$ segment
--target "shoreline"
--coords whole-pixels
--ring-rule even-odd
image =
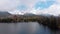
[[[60,29],[60,16],[57,17],[53,16],[48,16],[50,17],[44,16],[21,16],[17,17],[19,16],[16,16],[12,17],[0,18],[0,23],[12,23],[23,22],[27,22],[25,23],[32,22],[39,22],[37,23],[42,24],[51,28],[56,29]]]

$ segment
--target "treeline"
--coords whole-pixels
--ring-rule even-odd
[[[12,17],[2,18],[0,18],[0,23],[11,23],[24,22],[38,22],[40,24],[46,25],[50,27],[51,28],[57,29],[58,27],[60,30],[60,16],[56,17],[57,16],[27,16],[17,17],[18,16],[14,17],[10,18]]]

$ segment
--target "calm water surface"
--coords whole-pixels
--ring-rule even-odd
[[[10,24],[6,23],[0,23],[0,34],[60,34],[60,31],[55,31],[50,29],[46,26],[42,26],[44,25],[39,24],[36,22],[32,22],[26,23],[22,22],[20,23],[8,23]]]

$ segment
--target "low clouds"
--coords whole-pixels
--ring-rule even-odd
[[[18,14],[23,15],[25,13],[32,13],[37,15],[44,14],[48,14],[52,15],[57,16],[60,14],[60,5],[54,4],[49,7],[50,8],[40,10],[40,8],[36,10],[33,8],[31,10],[27,10],[22,12],[18,10],[12,11],[9,13],[14,14]]]
[[[48,14],[52,15],[57,16],[60,14],[60,5],[53,4],[53,6],[52,4],[49,8],[42,10],[36,10],[39,11],[35,13],[37,14]]]

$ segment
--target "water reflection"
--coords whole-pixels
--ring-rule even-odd
[[[36,22],[31,22],[27,23],[8,23],[10,24],[6,23],[0,23],[0,34],[60,34],[60,31],[53,31],[46,26],[44,26],[40,24],[39,24]]]

